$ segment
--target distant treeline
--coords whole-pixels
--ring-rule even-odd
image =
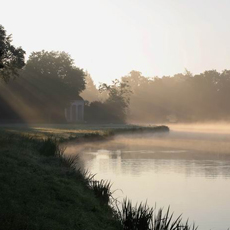
[[[8,122],[45,123],[66,123],[64,109],[68,107],[71,101],[82,99],[79,95],[85,88],[85,78],[88,74],[75,66],[73,61],[67,53],[63,52],[53,52],[41,51],[39,52],[33,52],[30,56],[23,69],[18,72],[17,76],[14,80],[10,79],[6,82],[4,81],[0,82],[0,122],[4,123]],[[108,96],[103,102],[96,98],[93,103],[85,102],[85,112],[84,121],[94,123],[124,123],[126,118],[126,113],[129,103],[129,87],[126,83],[115,80],[112,85],[102,84],[99,91]]]
[[[82,99],[79,95],[85,88],[85,77],[87,74],[81,69],[77,68],[69,55],[64,52],[53,52],[41,51],[39,52],[33,52],[30,56],[23,69],[19,70],[14,80],[10,79],[6,82],[4,81],[0,82],[0,122],[12,122],[61,123],[65,123],[64,109],[69,106],[71,101]],[[101,123],[124,123],[126,118],[126,112],[129,102],[128,92],[129,93],[128,85],[117,80],[115,80],[112,85],[101,84],[100,91],[107,95],[107,99],[102,102],[96,97],[93,103],[85,103],[85,115],[84,119],[86,122]]]
[[[69,106],[71,101],[81,99],[80,95],[86,100],[85,105],[85,121],[99,123],[122,123],[126,121],[155,123],[164,122],[188,122],[230,120],[230,107],[229,103],[230,93],[230,70],[225,70],[220,73],[215,70],[206,71],[203,73],[195,75],[186,70],[184,74],[177,74],[173,76],[155,77],[151,78],[142,76],[141,72],[135,71],[131,71],[129,75],[122,77],[120,81],[116,79],[111,85],[101,84],[98,90],[92,79],[88,73],[75,66],[74,62],[70,55],[64,52],[47,51],[33,52],[29,57],[28,61],[25,63],[25,52],[21,47],[17,48],[11,44],[12,40],[11,35],[8,36],[3,26],[0,25],[0,122],[47,122],[51,123],[56,122],[66,122],[64,114],[64,109]]]
[[[230,105],[229,101],[230,97],[230,70],[225,70],[220,73],[215,70],[206,71],[203,73],[195,75],[186,70],[184,74],[177,74],[173,76],[165,76],[161,78],[157,77],[150,78],[142,76],[141,72],[135,71],[131,71],[130,74],[121,78],[121,82],[124,82],[129,85],[129,89],[133,93],[129,94],[130,100],[129,109],[127,112],[127,119],[132,121],[153,123],[162,122],[188,122],[230,120]],[[105,101],[106,95],[100,95],[98,91],[93,86],[92,81],[88,79],[87,82],[86,89],[83,93],[84,98],[91,100],[94,98],[98,98]]]
[[[13,122],[23,122],[62,123],[66,122],[64,110],[70,106],[72,101],[83,100],[79,95],[85,88],[85,77],[89,74],[81,69],[75,66],[74,62],[68,53],[64,52],[54,51],[49,52],[43,50],[39,52],[33,52],[29,57],[27,62],[25,62],[25,52],[21,47],[17,48],[12,45],[12,39],[11,35],[7,35],[6,31],[2,25],[0,25],[0,123]],[[85,116],[84,120],[87,122],[101,123],[103,122],[108,123],[115,122],[121,123],[125,122],[127,109],[129,104],[129,87],[126,83],[115,80],[112,85],[101,84],[100,91],[107,95],[106,101],[98,101],[99,98],[95,97],[92,103],[85,103]],[[97,90],[92,82],[92,84],[97,93]],[[92,95],[95,96],[92,87]]]

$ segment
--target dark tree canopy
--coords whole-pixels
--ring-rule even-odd
[[[64,112],[64,108],[73,100],[79,99],[79,93],[85,89],[85,74],[83,70],[78,68],[74,65],[73,59],[71,59],[70,55],[64,52],[58,52],[54,51],[50,52],[44,51],[34,52],[30,55],[24,70],[22,71],[21,78],[21,84],[25,88],[24,95],[29,95],[24,97],[31,97],[31,104],[35,105],[41,109],[49,118],[49,120],[55,119],[59,116],[61,121],[63,120]]]
[[[52,103],[58,104],[63,107],[72,100],[78,99],[80,93],[85,89],[85,74],[83,70],[78,68],[74,65],[73,59],[71,59],[70,55],[64,52],[56,52],[54,51],[50,52],[44,51],[39,52],[34,52],[30,55],[26,65],[25,70],[23,74],[23,78],[33,86],[35,87],[39,95]]]
[[[108,92],[108,97],[104,103],[113,116],[117,121],[124,122],[126,118],[128,108],[130,100],[131,91],[128,83],[125,81],[120,82],[120,81],[116,79],[112,83],[114,84],[108,85],[104,83],[99,86],[99,91],[103,92],[104,91]]]
[[[26,121],[31,122],[65,122],[64,112],[64,108],[66,108],[72,100],[80,99],[79,93],[85,88],[85,74],[83,70],[76,67],[68,54],[64,52],[50,52],[43,51],[39,52],[35,52],[30,55],[26,65],[20,73],[20,77],[14,81],[10,81],[7,85],[5,84],[0,85],[0,99],[3,98],[16,112],[20,113],[22,118]]]
[[[73,60],[70,55],[64,52],[59,52],[55,51],[49,52],[43,50],[39,52],[34,52],[30,55],[26,65],[25,69],[30,78],[39,78],[40,83],[46,85],[50,80],[54,84],[61,84],[62,88],[66,88],[68,92],[67,92],[74,100],[85,88],[85,74],[83,70],[76,67]]]
[[[24,59],[25,51],[21,48],[16,48],[11,44],[12,40],[11,35],[7,36],[4,28],[1,24],[0,27],[0,79],[5,80],[3,81],[8,82],[10,78],[14,78],[14,77],[18,76],[18,70],[22,68],[25,64]]]

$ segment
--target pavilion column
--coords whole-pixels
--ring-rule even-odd
[[[72,122],[72,104],[70,104],[70,117],[69,115],[70,120],[68,121]]]

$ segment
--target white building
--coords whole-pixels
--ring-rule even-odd
[[[84,100],[82,99],[77,99],[79,100],[75,100],[70,103],[70,106],[65,109],[65,117],[68,123],[69,122],[80,122],[84,121]]]

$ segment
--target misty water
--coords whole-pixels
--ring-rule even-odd
[[[134,203],[147,201],[148,205],[157,209],[163,207],[165,211],[169,205],[172,212],[174,212],[174,219],[182,213],[184,222],[189,218],[190,224],[194,222],[200,227],[197,229],[228,229],[230,226],[230,133],[226,132],[222,132],[198,130],[189,131],[178,129],[172,129],[169,134],[125,136],[120,136],[108,142],[95,142],[91,144],[78,145],[70,144],[67,150],[67,154],[74,154],[81,153],[81,158],[84,163],[84,167],[94,174],[96,179],[104,179],[109,180],[113,183],[114,197],[121,200],[127,196]]]

